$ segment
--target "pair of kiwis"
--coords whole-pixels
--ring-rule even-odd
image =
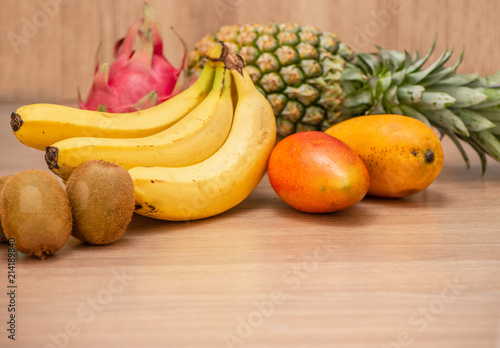
[[[105,161],[88,161],[73,171],[64,188],[54,176],[41,170],[29,170],[7,177],[0,178],[0,218],[4,233],[3,240],[14,238],[16,249],[20,252],[43,259],[63,247],[66,243],[70,235],[84,242],[95,245],[102,245],[114,242],[122,236],[131,220],[134,209],[134,185],[129,173],[122,167]]]

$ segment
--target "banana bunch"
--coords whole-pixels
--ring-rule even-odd
[[[84,110],[49,104],[38,104],[23,106],[11,114],[11,126],[19,141],[31,147],[46,151],[45,159],[49,168],[66,181],[74,169],[88,160],[102,160],[118,164],[129,170],[135,185],[136,201],[136,212],[142,215],[165,220],[180,221],[200,219],[216,215],[230,209],[244,200],[257,185],[265,174],[268,159],[276,140],[276,129],[274,113],[266,98],[256,89],[244,66],[243,60],[221,41],[207,55],[207,63],[199,79],[189,88],[163,103],[151,108],[130,113],[116,114]]]

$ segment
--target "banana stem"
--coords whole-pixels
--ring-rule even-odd
[[[239,54],[235,53],[233,49],[227,44],[220,40],[215,47],[208,53],[206,57],[210,60],[215,62],[218,61],[222,61],[227,69],[231,70],[235,70],[242,74],[242,70],[245,66],[244,60]]]

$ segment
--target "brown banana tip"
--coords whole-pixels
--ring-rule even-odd
[[[18,113],[12,111],[10,124],[13,131],[16,132],[19,130],[23,123],[23,121],[21,117]]]
[[[45,160],[50,170],[54,169],[58,169],[59,167],[57,163],[58,161],[58,148],[53,146],[48,146],[47,148],[46,146]]]

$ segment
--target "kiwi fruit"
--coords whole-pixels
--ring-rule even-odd
[[[11,175],[8,176],[0,177],[0,195],[4,185],[8,179],[12,177]],[[7,240],[7,239],[3,231],[3,229],[1,225],[1,215],[0,218],[0,242],[6,242]]]
[[[99,245],[109,244],[118,240],[124,233],[132,218],[135,204],[135,194],[133,181],[127,170],[116,164],[100,160],[92,160],[83,163],[72,172],[66,183],[66,190],[72,210],[73,218],[73,225],[72,236],[88,244]]]
[[[68,240],[72,230],[72,216],[68,198],[64,189],[56,177],[44,171],[36,169],[32,169],[15,174],[5,183],[0,196],[0,210],[1,222],[6,238],[14,238],[16,248],[19,252],[42,259],[62,248]]]

